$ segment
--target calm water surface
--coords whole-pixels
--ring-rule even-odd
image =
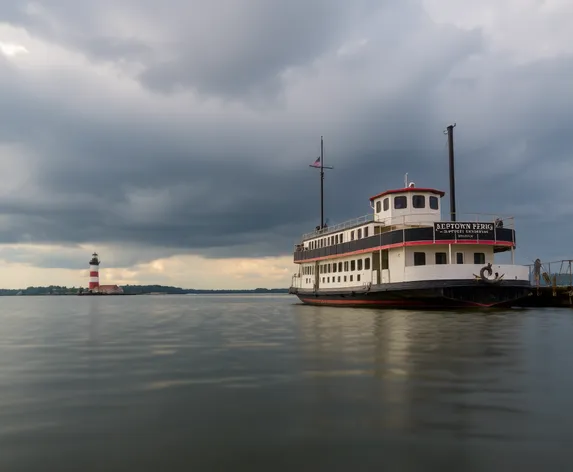
[[[1,297],[0,307],[0,471],[219,471],[426,470],[447,471],[570,470],[573,464],[573,310],[524,310],[484,313],[432,313],[300,306],[291,296],[142,296],[138,297]]]

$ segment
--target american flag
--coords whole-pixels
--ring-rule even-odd
[[[320,167],[320,155],[316,160],[311,166],[314,167]]]

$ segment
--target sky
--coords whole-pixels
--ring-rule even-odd
[[[174,285],[190,288],[225,288],[288,287],[295,269],[291,252],[301,234],[313,229],[320,220],[319,174],[309,166],[320,153],[320,136],[324,136],[325,165],[335,166],[325,180],[325,215],[330,225],[369,213],[369,197],[390,188],[401,188],[405,172],[419,186],[449,190],[446,127],[454,122],[457,212],[513,215],[517,224],[517,263],[572,258],[573,172],[573,3],[568,0],[484,0],[475,3],[450,0],[292,0],[283,3],[264,0],[81,0],[48,0],[41,2],[0,0],[0,288],[48,285],[88,286],[88,262],[94,250],[101,254],[101,283]]]

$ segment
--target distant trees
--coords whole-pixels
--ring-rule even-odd
[[[145,294],[154,293],[177,294],[275,294],[288,293],[288,289],[272,289],[258,288],[251,290],[235,290],[215,289],[211,290],[191,289],[184,289],[179,287],[156,285],[127,285],[122,287],[125,294]],[[0,296],[12,296],[23,295],[27,296],[36,295],[77,295],[87,290],[81,287],[77,288],[75,286],[70,288],[63,286],[50,285],[46,287],[37,287],[31,286],[24,289],[0,289]]]

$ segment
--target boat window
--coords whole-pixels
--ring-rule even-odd
[[[426,254],[423,252],[414,252],[414,265],[416,266],[425,265],[426,263]]]
[[[330,277],[327,278],[327,283],[330,283]]]
[[[335,244],[338,244],[339,242],[339,236],[337,235],[335,235]]]
[[[337,272],[337,263],[333,263],[332,266],[332,272]]]
[[[381,209],[381,201],[379,200],[377,201],[376,202],[376,212],[379,213],[380,213]]]
[[[350,282],[354,281],[353,280],[353,275],[350,275]]]
[[[341,280],[341,276],[338,276],[338,282],[342,281]]]
[[[322,282],[325,283],[325,277],[322,277]]]
[[[361,276],[359,273],[357,276],[357,281],[359,282],[361,280]]]
[[[357,270],[361,271],[363,268],[363,261],[362,259],[358,259],[357,264]]]
[[[364,261],[365,270],[369,270],[370,268],[370,258],[366,258]]]
[[[485,254],[483,253],[474,253],[474,264],[485,264]]]
[[[425,208],[425,196],[423,195],[414,195],[412,198],[412,202],[413,208]]]
[[[341,272],[342,272],[342,262],[339,262],[338,265],[338,271]]]
[[[440,252],[435,254],[435,264],[447,264],[447,256],[445,252]]]
[[[387,211],[389,208],[389,199],[388,197],[384,199],[383,203],[383,207],[384,211]]]
[[[440,207],[439,206],[438,197],[434,196],[430,196],[429,199],[429,205],[431,209],[436,210]]]
[[[459,264],[463,264],[464,262],[464,254],[460,252],[456,253],[456,263]]]
[[[351,271],[355,271],[356,267],[356,264],[355,260],[351,260],[353,261],[350,261],[350,269]]]
[[[346,273],[349,269],[349,265],[348,261],[345,261],[344,264],[344,270]]]
[[[355,238],[355,231],[351,231],[351,240],[354,240]]]
[[[340,234],[340,243],[343,243],[343,234]]]
[[[394,197],[394,208],[397,209],[403,209],[407,208],[407,200],[406,196],[396,196],[398,197]]]
[[[333,264],[328,263],[330,264],[327,264],[328,270],[327,268],[328,273],[331,273],[331,265]]]
[[[347,280],[347,276],[345,274],[344,278],[344,282],[348,281]]]
[[[362,229],[358,229],[357,232],[357,239],[361,239],[362,237]]]
[[[369,229],[370,228],[366,227],[364,229],[364,237],[367,238],[369,234]]]

